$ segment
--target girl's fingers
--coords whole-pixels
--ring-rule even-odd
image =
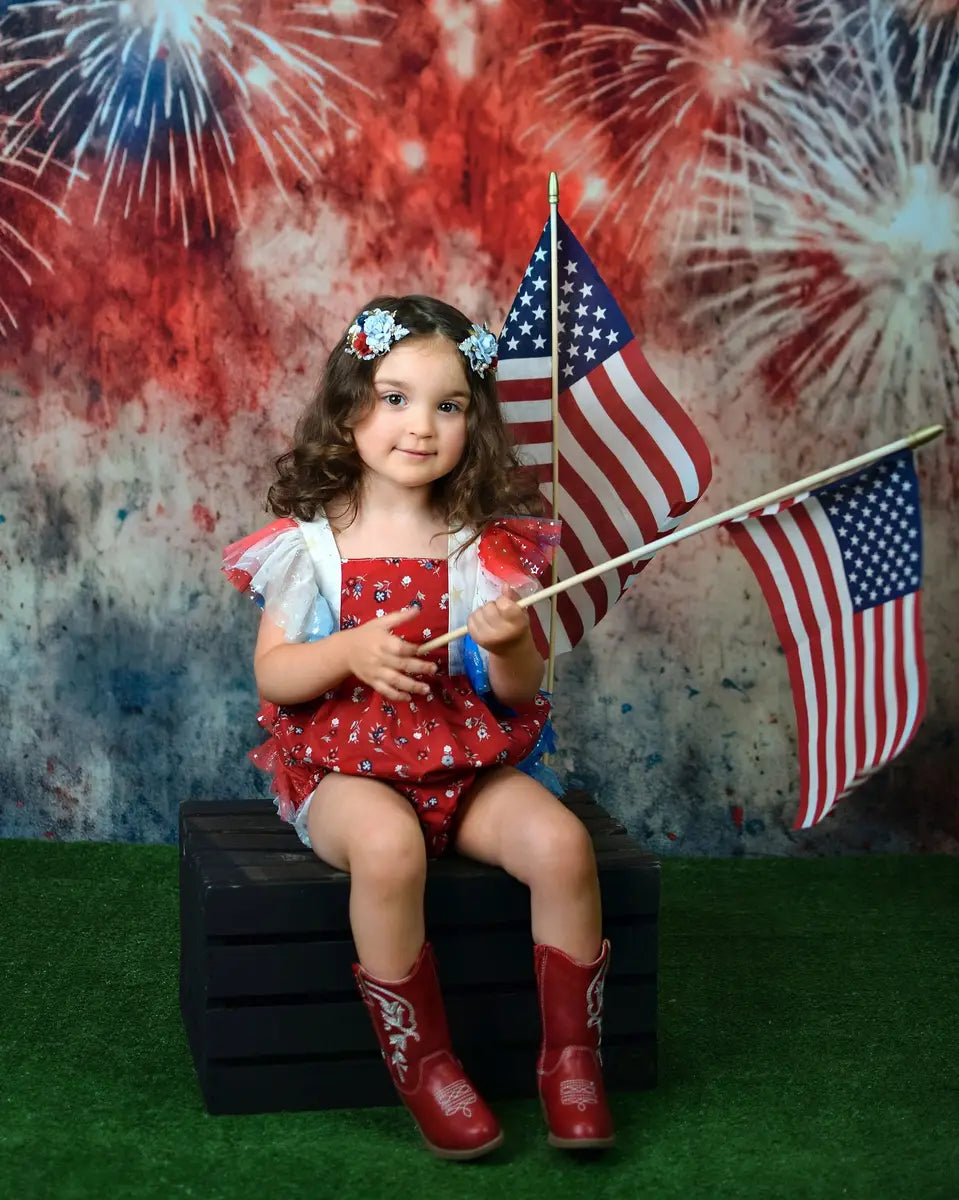
[[[414,604],[409,607],[389,613],[376,619],[375,623],[382,627],[390,630],[417,615],[420,611]]]
[[[391,686],[403,693],[402,699],[408,699],[415,694],[429,695],[430,688],[425,682],[417,680],[400,671],[395,671],[390,681]]]

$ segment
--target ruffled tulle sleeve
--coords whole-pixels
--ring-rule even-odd
[[[495,589],[494,596],[501,594],[502,584],[508,584],[523,598],[543,587],[542,580],[550,566],[560,540],[562,523],[558,520],[528,516],[510,516],[491,523],[479,538],[478,551],[481,576],[485,577],[487,586]]]
[[[288,641],[313,641],[326,636],[334,630],[334,619],[329,605],[319,590],[315,567],[299,524],[291,518],[282,518],[226,547],[223,554],[222,570],[233,585],[249,596],[266,615],[284,630]]]

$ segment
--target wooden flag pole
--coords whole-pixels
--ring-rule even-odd
[[[558,282],[558,211],[559,192],[558,177],[555,172],[550,172],[548,180],[548,196],[550,215],[550,269],[551,343],[551,421],[552,467],[551,486],[552,518],[558,520],[559,484],[558,449],[559,419],[558,399],[559,395]],[[545,690],[552,695],[555,679],[555,643],[557,620],[557,592],[553,590],[550,597],[548,655]],[[554,590],[558,582],[558,554],[554,554],[551,566],[551,585]]]
[[[520,607],[526,608],[620,566],[652,556],[656,551],[705,530],[746,515],[755,510],[793,497],[895,452],[918,447],[939,437],[944,431],[944,426],[937,424],[918,430],[912,434],[831,467],[702,520],[683,529],[678,529],[667,535],[519,600]],[[469,629],[463,626],[422,644],[416,652],[421,655],[466,635]]]

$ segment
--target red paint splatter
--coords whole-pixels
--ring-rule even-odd
[[[193,507],[192,512],[193,518],[198,527],[207,533],[211,533],[215,530],[217,518],[202,504],[196,503]]]
[[[743,807],[739,805],[730,805],[730,815],[737,830],[741,833],[743,828],[744,812]]]
[[[666,836],[670,840],[676,840],[678,835],[672,832],[667,832]]]

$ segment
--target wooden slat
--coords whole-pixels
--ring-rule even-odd
[[[210,1006],[202,1016],[203,1043],[208,1058],[258,1057],[365,1052],[375,1049],[375,1040],[367,1010],[358,997],[354,999],[231,1007]],[[481,1042],[491,1047],[503,1043],[532,1042],[539,1036],[540,1018],[535,986],[532,979],[528,987],[501,991],[461,992],[449,985],[443,992],[451,1034],[458,1048]],[[604,1028],[610,1037],[655,1031],[656,993],[655,980],[620,980],[606,983]]]
[[[399,1100],[379,1054],[323,1062],[312,1059],[257,1063],[209,1062],[201,1081],[207,1108],[213,1114],[250,1114],[268,1111],[298,1111],[399,1105]],[[482,1047],[464,1047],[461,1057],[467,1072],[484,1097],[490,1100],[536,1096],[535,1066],[537,1046],[524,1047],[501,1047],[491,1054]],[[607,1043],[604,1052],[604,1073],[607,1089],[613,1094],[611,1109],[616,1119],[615,1093],[619,1090],[641,1091],[655,1086],[657,1073],[657,1050],[655,1038],[639,1036],[621,1043]],[[411,1125],[410,1138],[411,1145],[419,1140]]]
[[[352,965],[357,959],[353,940],[348,936],[333,939],[208,945],[205,954],[206,1001],[293,993],[354,992]],[[441,932],[432,936],[439,965],[441,983],[448,978],[460,985],[496,984],[525,981],[532,975],[533,945],[528,919],[515,927],[470,928]],[[612,942],[615,974],[636,975],[657,971],[657,928],[655,916],[630,916],[622,920],[607,919],[603,930]]]

